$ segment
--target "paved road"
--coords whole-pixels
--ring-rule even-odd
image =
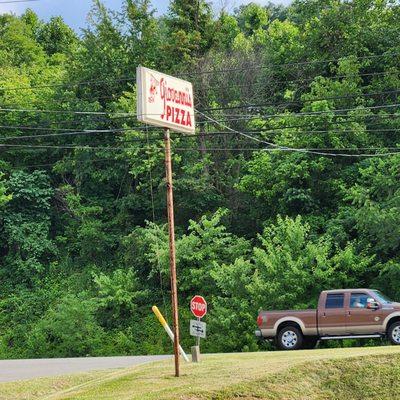
[[[171,356],[140,356],[118,357],[98,357],[76,358],[52,359],[13,360],[8,360],[0,361],[0,382],[7,382],[40,377],[61,375],[88,371],[127,367],[164,359],[172,357]]]

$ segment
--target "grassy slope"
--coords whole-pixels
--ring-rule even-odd
[[[0,400],[28,400],[43,399],[47,396],[54,393],[58,393],[66,389],[80,385],[96,379],[101,379],[110,375],[110,371],[101,371],[99,372],[90,372],[65,376],[34,379],[16,382],[4,383],[0,383]]]
[[[210,397],[216,400],[230,400],[234,399],[247,400],[263,399],[274,400],[384,400],[400,399],[400,357],[397,353],[392,355],[382,355],[354,357],[343,360],[334,360],[316,361],[306,365],[303,364],[302,368],[292,367],[285,372],[271,375],[254,382],[237,385],[235,387],[221,390]]]
[[[400,389],[400,384],[396,382],[400,371],[400,347],[377,347],[375,348],[355,348],[286,352],[250,353],[206,356],[201,364],[182,364],[182,377],[178,379],[173,377],[173,364],[170,360],[138,367],[104,373],[64,378],[50,378],[26,382],[22,385],[18,383],[0,384],[0,400],[40,399],[57,400],[140,400],[183,399],[187,400],[204,399],[214,399],[223,400],[236,398],[245,399],[308,399],[312,400],[339,399],[395,399]],[[55,385],[65,382],[60,389]]]

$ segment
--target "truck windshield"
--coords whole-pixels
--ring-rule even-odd
[[[375,290],[374,293],[378,301],[379,301],[384,304],[389,304],[393,302],[386,296],[379,291]]]

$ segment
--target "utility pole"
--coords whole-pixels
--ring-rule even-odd
[[[176,261],[175,246],[174,214],[173,195],[173,187],[172,168],[171,151],[170,132],[168,128],[164,128],[165,159],[166,178],[167,194],[167,207],[168,217],[169,239],[170,263],[171,289],[171,296],[173,320],[174,346],[175,370],[175,376],[179,377],[180,374],[179,369],[179,320],[178,309],[177,286]]]
[[[175,251],[174,209],[173,200],[173,185],[171,151],[170,128],[177,132],[189,134],[195,134],[195,115],[192,83],[138,65],[137,72],[137,117],[140,122],[164,128],[165,163],[166,177],[168,223],[169,235],[170,268],[171,286],[171,297],[173,320],[173,332],[167,332],[174,342],[175,377],[179,377],[180,373],[179,368],[179,322],[177,288],[176,256]],[[187,358],[182,350],[183,358]]]

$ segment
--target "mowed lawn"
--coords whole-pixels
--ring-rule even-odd
[[[33,399],[47,400],[76,399],[83,400],[156,400],[237,399],[339,399],[344,397],[358,399],[393,399],[393,393],[399,393],[398,377],[400,373],[400,347],[383,346],[375,347],[307,350],[291,352],[268,352],[229,354],[219,354],[203,356],[201,364],[181,363],[181,378],[174,378],[173,359],[131,368],[82,374],[63,377],[44,378],[27,381],[0,384],[0,400],[12,400]]]

